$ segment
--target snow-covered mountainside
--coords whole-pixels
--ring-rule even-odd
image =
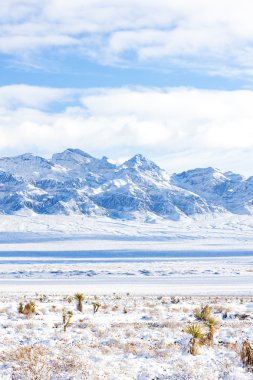
[[[15,157],[8,157],[0,158],[0,214],[14,214],[23,210],[39,214],[73,214],[96,215],[128,219],[140,216],[150,220],[158,217],[174,220],[199,214],[214,213],[228,213],[244,215],[253,215],[253,176],[247,179],[237,174],[229,172],[223,173],[218,170],[211,168],[191,170],[170,176],[153,162],[139,154],[120,165],[113,164],[105,157],[99,160],[78,149],[68,149],[63,152],[54,154],[50,160],[30,154],[25,154]]]

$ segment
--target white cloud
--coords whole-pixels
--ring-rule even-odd
[[[87,55],[105,63],[119,63],[127,61],[126,55],[129,51],[137,55],[135,61],[131,53],[131,64],[138,62],[143,64],[161,60],[165,63],[180,59],[181,63],[186,65],[190,58],[192,67],[198,68],[202,67],[213,73],[228,74],[243,74],[252,75],[253,24],[252,22],[253,4],[251,0],[232,1],[228,0],[179,0],[175,1],[161,0],[129,0],[125,1],[111,0],[5,0],[0,9],[0,52],[13,55],[31,54],[49,47],[65,49],[74,48],[76,53]]]
[[[163,90],[152,88],[131,88],[76,90],[72,89],[55,89],[26,86],[8,86],[0,88],[0,155],[23,153],[27,151],[45,155],[71,147],[77,147],[95,155],[106,155],[116,160],[141,152],[171,171],[181,170],[193,167],[214,166],[226,170],[237,170],[242,173],[253,174],[253,158],[252,154],[253,144],[253,91],[216,91],[185,88],[171,88]],[[53,112],[52,107],[56,101],[62,110]],[[76,100],[80,101],[78,106]]]
[[[47,106],[55,102],[62,102],[66,101],[70,102],[78,91],[70,89],[63,89],[40,87],[37,86],[19,85],[0,86],[0,107],[5,107],[8,109],[12,108],[16,109],[20,107],[26,107],[42,109]]]

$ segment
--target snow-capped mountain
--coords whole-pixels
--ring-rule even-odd
[[[161,217],[169,219],[178,220],[182,217],[190,217],[198,214],[215,213],[253,214],[253,176],[247,179],[237,174],[230,172],[223,173],[216,169],[211,168],[191,170],[170,176],[153,162],[139,154],[120,165],[113,164],[105,157],[98,159],[78,149],[68,149],[63,152],[54,154],[50,160],[30,154],[25,154],[15,157],[8,157],[0,158],[0,214],[13,214],[25,210],[40,214],[69,214],[104,215],[114,218],[133,218],[138,215],[147,218]]]

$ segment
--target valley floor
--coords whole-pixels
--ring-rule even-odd
[[[250,217],[225,216],[194,220],[186,219],[180,222],[162,221],[125,221],[77,216],[0,216],[0,378],[4,380],[77,380],[81,379],[102,380],[253,380],[253,373],[243,366],[240,355],[243,342],[248,339],[253,345],[253,223]],[[206,305],[210,305],[212,317],[217,321],[213,344],[207,341],[208,326],[202,321],[198,322],[205,338],[199,348],[196,357],[189,353],[190,336],[186,331],[188,325],[196,322],[196,309]],[[85,298],[82,312],[78,311],[73,296],[76,292],[83,293]],[[27,315],[19,305],[27,305],[31,301],[35,303],[35,310]],[[63,315],[71,320],[64,333],[63,329]],[[94,314],[93,308],[94,302],[99,304],[99,310]]]
[[[128,249],[153,251],[180,250],[233,250],[238,251],[253,250],[253,221],[252,216],[219,215],[200,216],[196,219],[186,218],[176,222],[168,220],[148,218],[145,223],[143,219],[129,220],[120,220],[101,217],[87,217],[79,215],[68,216],[60,215],[0,215],[0,251],[40,251],[44,250],[51,251],[98,250],[119,250]]]

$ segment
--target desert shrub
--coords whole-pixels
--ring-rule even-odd
[[[0,359],[1,362],[7,363],[11,366],[12,374],[12,380],[50,380],[52,375],[52,367],[50,363],[50,353],[48,349],[42,346],[30,345],[32,346],[19,347],[12,351],[5,353]]]
[[[64,347],[61,347],[57,356],[54,361],[54,366],[53,370],[55,374],[59,375],[63,374],[65,376],[62,378],[73,379],[81,379],[83,380],[89,378],[87,372],[88,368],[86,363],[84,362],[80,356],[74,353],[74,350],[70,350]],[[66,377],[66,373],[71,374],[73,374],[73,378],[72,376]]]
[[[245,340],[242,345],[242,346],[240,354],[243,365],[250,371],[253,372],[253,349],[248,340]]]
[[[27,318],[29,318],[34,314],[36,313],[35,302],[33,301],[29,301],[28,303],[24,305],[22,302],[20,302],[18,308],[18,312],[27,316]]]
[[[250,315],[245,313],[241,314],[237,313],[234,315],[234,318],[238,318],[240,320],[244,320],[250,317]]]
[[[44,294],[43,294],[39,297],[39,301],[42,303],[47,301],[47,296]]]
[[[59,311],[59,309],[56,305],[52,305],[49,309],[50,312],[54,312],[54,313],[58,311]]]
[[[235,364],[234,363],[230,358],[225,357],[221,358],[223,357],[216,359],[216,364],[218,372],[218,380],[236,380],[235,368]]]
[[[228,307],[221,305],[217,305],[215,308],[216,311],[220,313],[227,313],[231,312],[231,308],[229,307]]]
[[[19,347],[13,350],[0,355],[0,362],[11,367],[11,380],[37,380],[70,379],[80,380],[89,379],[87,362],[84,362],[80,356],[74,353],[71,349],[63,347],[58,347],[56,353],[51,351],[49,348],[38,345],[29,345],[31,346]]]
[[[174,304],[178,304],[180,301],[180,299],[175,297],[176,296],[172,296],[171,299],[171,303]]]
[[[211,314],[211,310],[213,309],[207,305],[205,306],[201,309],[202,310],[198,309],[196,310],[194,314],[195,318],[200,321],[207,321]]]
[[[71,296],[66,296],[66,298],[65,296],[63,300],[66,302],[71,303],[72,303],[73,299],[73,297]]]

